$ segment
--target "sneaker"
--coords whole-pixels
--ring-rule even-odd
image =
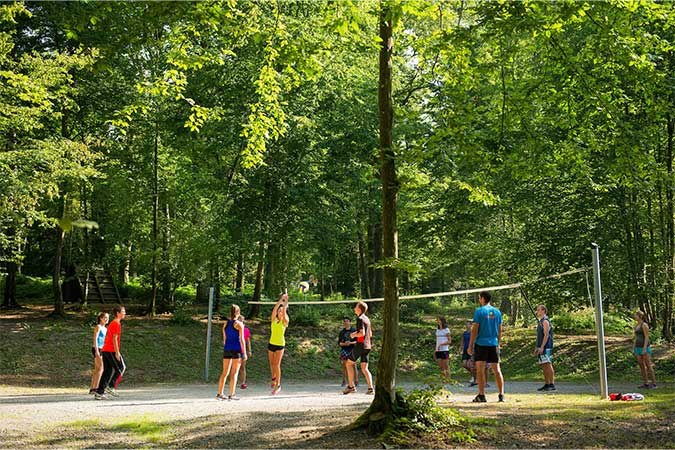
[[[485,385],[485,387],[490,387],[490,384],[486,382]]]
[[[344,387],[346,386],[346,382],[344,380],[341,384],[341,387],[345,388]]]
[[[240,398],[235,395],[230,395],[226,398],[229,400],[240,400]]]
[[[91,388],[88,393],[89,394],[95,394],[97,391],[97,389],[95,388]]]
[[[643,384],[639,386],[638,387],[638,388],[649,389],[650,387],[650,385],[646,383],[644,384]]]
[[[549,387],[549,384],[544,384],[543,386],[537,389],[537,391],[543,392],[541,391],[547,391]]]
[[[366,395],[374,395],[374,390],[372,388],[368,388],[367,393],[366,391]]]
[[[118,398],[119,396],[115,389],[111,388],[106,388],[104,393],[114,398]]]
[[[271,385],[269,386],[273,389],[275,388],[276,384],[276,378],[274,378],[271,381]]]
[[[343,390],[343,394],[346,395],[351,393],[355,393],[357,392],[355,387],[351,386],[348,386]]]
[[[94,393],[96,394],[94,396],[95,400],[106,400],[109,398],[105,396],[105,394]]]
[[[546,389],[543,390],[547,392],[555,391],[557,390],[554,384],[550,384],[548,385],[547,385]]]
[[[248,386],[247,383],[242,383],[240,387],[242,388],[240,389],[247,389]]]
[[[499,394],[498,397],[498,402],[504,402],[504,396],[503,394]]]
[[[657,387],[658,386],[654,383],[653,383],[649,385],[649,389],[656,389]]]
[[[479,394],[471,401],[475,403],[479,403],[483,402],[483,403],[487,401],[485,395],[481,395]]]
[[[281,389],[281,386],[279,385],[272,389],[271,393],[273,394],[271,395],[275,395],[279,393]]]
[[[357,380],[355,383],[355,387],[358,387],[359,386],[359,382]]]
[[[226,397],[225,396],[221,394],[217,394],[216,397],[217,400],[225,400],[228,398]]]
[[[473,381],[469,383],[469,387],[473,387],[478,385],[479,384],[474,381]]]

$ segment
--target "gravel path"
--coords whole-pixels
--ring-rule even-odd
[[[155,385],[139,387],[122,385],[117,400],[97,401],[80,389],[67,388],[59,389],[0,387],[0,447],[47,447],[52,446],[85,447],[92,446],[90,428],[94,434],[130,418],[146,417],[155,422],[166,423],[170,427],[195,430],[197,434],[204,428],[223,427],[207,437],[175,436],[164,445],[184,447],[331,447],[344,446],[336,430],[347,425],[366,409],[372,399],[361,386],[357,394],[342,395],[340,385],[324,382],[298,384],[285,384],[280,394],[272,396],[266,386],[250,386],[245,390],[238,390],[240,401],[219,401],[215,399],[216,385]],[[525,382],[509,382],[506,387],[507,402],[518,402],[518,394],[534,394],[541,383]],[[457,384],[450,387],[450,401],[458,406],[470,403],[476,392],[475,388]],[[597,394],[598,388],[587,384],[559,383],[557,395],[574,394]],[[111,447],[134,447],[144,443],[127,435],[109,443]],[[362,435],[346,447],[371,447],[377,443]],[[492,386],[486,390],[488,402],[496,401],[496,388]],[[613,390],[631,391],[630,386],[612,386]],[[409,389],[420,386],[404,382],[402,388]],[[75,430],[79,427],[87,426],[87,433]],[[255,435],[255,446],[249,439]]]

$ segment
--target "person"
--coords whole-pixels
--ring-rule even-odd
[[[467,319],[465,326],[465,331],[463,332],[462,339],[460,347],[460,352],[462,360],[462,365],[471,375],[471,379],[468,386],[472,387],[477,385],[476,381],[475,372],[475,362],[469,354],[467,350],[469,345],[471,333],[472,321]]]
[[[356,343],[347,360],[347,364],[348,386],[343,390],[343,394],[356,393],[354,374],[356,361],[360,358],[360,367],[368,385],[368,389],[366,393],[370,395],[374,394],[372,380],[372,376],[368,368],[368,355],[371,350],[371,343],[372,331],[370,321],[366,314],[368,307],[365,302],[360,301],[354,306],[354,311],[358,318],[355,332],[350,333],[350,337],[357,339]]]
[[[243,324],[237,320],[240,315],[240,307],[234,303],[231,307],[230,315],[223,327],[223,370],[220,377],[217,398],[219,400],[239,400],[235,393],[238,372],[241,364],[242,359],[246,359],[247,355],[244,340]],[[224,389],[225,381],[228,375],[230,381],[228,397],[224,397]]]
[[[245,326],[245,317],[240,314],[239,320],[243,327],[244,339],[244,347],[242,347],[242,354],[246,353],[247,358],[242,359],[240,369],[241,389],[247,389],[247,373],[246,368],[247,360],[252,356],[251,341],[251,333],[248,327]]]
[[[485,373],[486,362],[491,364],[499,392],[498,397],[499,402],[504,402],[504,382],[499,363],[499,351],[501,343],[502,329],[502,315],[499,310],[490,304],[491,296],[489,292],[484,291],[479,294],[479,302],[481,306],[475,310],[468,350],[469,354],[475,356],[477,380],[479,392],[472,402],[486,402],[485,391],[486,378]]]
[[[446,381],[450,379],[449,372],[449,346],[451,342],[451,335],[445,318],[440,315],[437,319],[437,328],[435,332],[436,338],[435,354],[434,355],[440,369],[442,378]]]
[[[281,362],[284,354],[285,344],[285,332],[289,324],[288,307],[288,296],[285,292],[278,300],[273,309],[271,316],[271,333],[268,345],[268,354],[272,379],[271,383],[272,395],[278,394],[281,389]]]
[[[109,324],[101,351],[104,369],[95,395],[95,400],[104,400],[113,397],[119,397],[116,389],[126,368],[121,353],[121,332],[122,334],[121,322],[126,316],[126,311],[124,306],[120,305],[115,305],[112,310],[113,321]]]
[[[539,365],[542,367],[544,378],[544,385],[537,390],[541,392],[555,391],[556,389],[554,382],[554,369],[552,365],[553,333],[551,322],[547,315],[547,309],[545,305],[541,304],[537,306],[536,313],[538,320],[536,345],[533,353],[537,356]]]
[[[355,339],[351,337],[351,333],[356,332],[355,328],[351,326],[351,318],[345,316],[343,319],[343,328],[340,332],[338,338],[338,344],[341,348],[340,353],[340,359],[342,367],[342,387],[346,386],[348,378],[347,373],[347,363],[349,356],[355,345],[356,341]],[[354,371],[355,386],[358,386],[358,371],[355,365],[350,368]]]
[[[643,384],[639,387],[648,389],[652,388],[656,388],[655,376],[651,359],[651,349],[649,335],[649,327],[645,320],[645,315],[643,311],[637,310],[634,316],[636,323],[634,330],[634,335],[633,352],[636,358],[642,374]],[[651,385],[648,381],[648,375],[651,380]]]
[[[93,331],[93,339],[92,352],[94,359],[94,368],[92,374],[89,394],[95,394],[97,390],[103,371],[103,362],[101,350],[105,342],[105,338],[107,330],[106,326],[109,320],[109,313],[102,312],[98,315],[96,324]]]

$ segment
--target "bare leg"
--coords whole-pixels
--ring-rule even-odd
[[[655,379],[655,375],[652,362],[649,354],[645,354],[644,356],[643,354],[643,359],[646,370],[650,378],[651,378],[652,384],[656,384]]]
[[[492,363],[492,368],[495,378],[496,383],[498,388],[499,394],[503,395],[504,393],[504,381],[503,377],[499,363]]]
[[[229,396],[234,396],[237,382],[238,372],[240,366],[241,360],[238,358],[234,359],[231,359],[231,364],[229,372],[230,378]]]
[[[348,386],[350,387],[354,387],[354,374],[356,373],[356,369],[355,364],[350,358],[346,362],[347,368],[348,382]]]
[[[224,388],[225,380],[230,370],[231,363],[232,359],[223,359],[223,370],[220,377],[218,390],[218,394],[222,396],[224,391]]]
[[[103,362],[102,357],[98,356],[100,357],[95,357],[94,363],[94,369],[92,373],[92,377],[90,389],[95,389],[98,387],[103,371]]]
[[[648,384],[647,373],[647,371],[644,360],[644,355],[636,355],[636,358],[641,371],[642,379],[643,377],[643,382],[644,384]]]
[[[369,389],[373,389],[372,379],[372,375],[369,370],[368,367],[368,363],[363,363],[362,361],[361,365],[361,369],[364,376],[368,385]]]
[[[246,359],[242,359],[241,362],[239,371],[240,377],[242,384],[246,383],[247,376],[246,369]]]
[[[268,355],[271,374],[272,383],[272,388],[274,388],[276,384],[275,368],[274,363],[274,353],[276,353],[269,350],[268,351]]]
[[[347,365],[346,361],[342,360],[341,359],[342,373],[342,384],[344,385],[346,382],[348,378],[347,373]]]
[[[476,381],[478,385],[478,395],[484,395],[485,393],[486,374],[485,367],[486,361],[476,361],[475,363]]]

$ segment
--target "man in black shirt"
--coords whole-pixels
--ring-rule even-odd
[[[351,320],[348,316],[343,317],[344,327],[339,333],[338,344],[341,348],[340,357],[342,368],[342,387],[346,386],[348,377],[347,374],[347,362],[356,342],[356,338],[349,336],[357,330],[351,326]],[[354,365],[354,374],[356,382],[355,383],[358,387],[358,371]]]

